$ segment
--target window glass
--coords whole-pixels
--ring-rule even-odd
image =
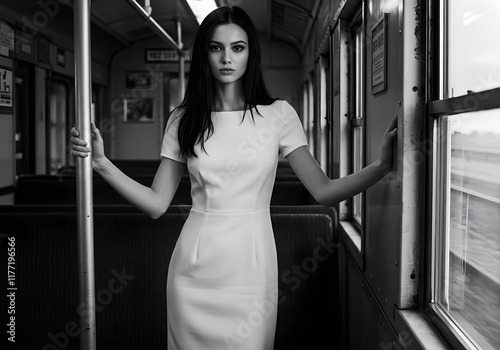
[[[500,23],[500,1],[496,0],[455,0],[447,2],[447,38],[448,42],[447,53],[448,57],[447,62],[448,80],[447,97],[454,97],[464,95],[469,91],[477,92],[500,87],[500,47],[499,43]]]
[[[308,115],[307,134],[309,142],[309,147],[311,154],[315,154],[314,131],[314,88],[313,83],[311,79],[309,79],[308,82],[308,109],[309,107]]]
[[[308,99],[308,91],[307,84],[303,84],[302,89],[302,107],[301,111],[303,120],[302,121],[308,143],[310,143],[309,135],[307,131],[307,128],[309,119],[308,110],[309,110],[308,105],[309,100]]]
[[[436,301],[472,342],[482,349],[495,349],[500,343],[500,148],[500,110],[485,111],[442,117],[441,123],[442,137],[437,141],[443,144],[439,162],[445,164],[437,182],[444,184],[441,193],[446,218],[442,225],[438,247],[440,259],[436,273],[437,293]]]
[[[67,118],[68,90],[66,84],[55,80],[52,84],[49,97],[50,104],[49,123],[49,145],[50,167],[50,174],[56,174],[60,172],[63,167],[67,165],[69,147],[66,147],[67,141]]]
[[[327,174],[327,156],[328,158],[327,149],[328,136],[327,119],[327,93],[328,95],[327,86],[327,72],[328,74],[327,65],[327,58],[323,56],[319,59],[320,65],[320,108],[319,123],[320,153],[320,165],[323,171]]]

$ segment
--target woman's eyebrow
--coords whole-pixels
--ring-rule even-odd
[[[238,41],[230,43],[230,45],[240,44],[244,44],[247,45],[247,43],[245,41],[241,40]],[[214,40],[212,40],[208,43],[213,44],[223,45],[222,43]]]

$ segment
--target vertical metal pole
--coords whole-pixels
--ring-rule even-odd
[[[181,21],[177,19],[177,30],[179,51],[179,81],[181,93],[180,94],[180,100],[182,101],[184,97],[185,87],[185,62],[183,52],[182,32]]]
[[[77,158],[77,201],[78,247],[80,304],[79,309],[81,334],[80,335],[80,350],[86,350],[96,349],[95,298],[94,261],[93,221],[92,174],[92,157]],[[90,0],[74,0],[74,32],[76,115],[76,124],[82,138],[91,146],[91,88],[90,27]]]

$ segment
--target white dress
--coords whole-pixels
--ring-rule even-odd
[[[253,350],[273,350],[276,325],[278,292],[277,257],[269,210],[271,196],[280,152],[284,157],[297,148],[308,144],[303,129],[295,110],[286,101],[277,101],[268,106],[258,106],[259,116],[254,109],[254,121],[248,110],[242,123],[243,111],[219,112],[212,113],[214,132],[205,143],[206,154],[199,146],[195,147],[197,157],[180,157],[177,136],[178,115],[173,115],[168,121],[162,147],[161,156],[187,163],[191,184],[192,207],[175,247],[168,270],[167,297],[168,350],[220,350],[224,349]]]

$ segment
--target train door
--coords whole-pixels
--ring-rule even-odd
[[[75,125],[74,86],[73,79],[61,76],[55,76],[50,81],[49,87],[48,106],[47,132],[48,136],[47,145],[48,163],[51,174],[74,173],[75,162],[70,153],[69,140],[70,129]],[[92,111],[91,119],[100,129],[103,134],[107,133],[108,124],[101,123],[103,112],[103,104],[105,89],[101,86],[94,84],[92,88]]]
[[[25,174],[35,174],[35,152],[34,121],[35,117],[34,82],[34,65],[32,64],[19,61],[16,70],[15,109],[15,143],[16,165],[16,175]]]

